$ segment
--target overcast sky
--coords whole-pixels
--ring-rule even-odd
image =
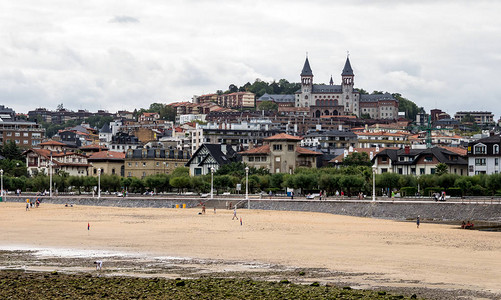
[[[127,1],[77,0],[11,1],[3,0],[0,6],[0,103],[23,114],[40,106],[54,111],[59,103],[72,110],[85,109],[93,112],[102,109],[112,112],[150,106],[154,102],[168,103],[191,100],[192,96],[227,89],[229,84],[243,85],[258,78],[267,81],[283,79],[297,83],[307,52],[316,83],[328,83],[331,73],[336,84],[340,84],[340,76],[348,50],[355,75],[355,86],[369,91],[378,90],[399,93],[426,109],[441,108],[452,115],[459,110],[493,111],[497,120],[501,113],[500,97],[501,93],[501,1],[367,1],[363,0],[341,1],[167,1],[161,0]]]

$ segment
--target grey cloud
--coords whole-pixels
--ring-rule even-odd
[[[109,21],[111,23],[138,23],[139,21],[139,20],[133,17],[129,16],[122,15],[124,16],[116,16]]]

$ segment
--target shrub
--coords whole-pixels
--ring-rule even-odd
[[[408,187],[403,187],[400,189],[400,193],[402,197],[409,196],[413,196],[417,193],[417,189],[416,187],[406,186]]]

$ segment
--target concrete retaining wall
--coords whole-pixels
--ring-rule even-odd
[[[306,211],[365,217],[369,217],[400,220],[413,220],[419,215],[422,220],[445,221],[457,221],[468,220],[496,222],[501,222],[501,204],[468,204],[441,202],[430,203],[380,202],[369,202],[298,200],[251,200],[251,209],[287,211]],[[228,199],[218,200],[186,198],[173,199],[157,198],[98,198],[61,197],[48,199],[44,197],[41,203],[86,205],[95,206],[134,207],[173,208],[178,204],[181,208],[185,203],[187,208],[197,207],[203,200],[208,210],[215,206],[220,209],[225,209],[226,202],[239,203],[239,208],[248,206],[246,202],[238,199]],[[26,202],[26,198],[35,201],[37,197],[8,197],[5,201],[14,202]]]

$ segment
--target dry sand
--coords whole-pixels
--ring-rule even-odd
[[[232,211],[218,210],[216,214],[208,207],[206,215],[198,215],[199,209],[167,209],[92,207],[84,206],[68,207],[46,204],[26,212],[23,203],[0,203],[0,248],[25,246],[38,248],[49,247],[69,248],[79,250],[107,250],[145,255],[185,257],[207,259],[247,261],[310,268],[326,268],[333,271],[367,274],[345,279],[362,287],[395,286],[469,290],[501,293],[501,233],[461,230],[456,226],[422,223],[418,230],[415,223],[304,212],[239,210],[238,215],[243,217],[243,227],[239,221],[232,220]]]

